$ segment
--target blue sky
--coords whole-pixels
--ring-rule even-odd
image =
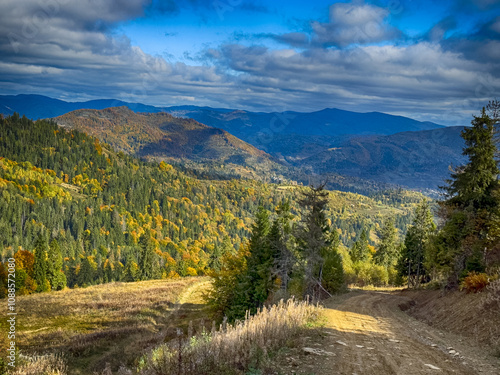
[[[101,98],[113,98],[162,106],[189,104],[263,111],[311,111],[332,107],[362,112],[379,111],[450,125],[465,125],[489,99],[500,96],[500,0],[407,0],[297,1],[277,2],[258,0],[165,0],[85,0],[77,2],[66,0],[4,0],[0,4],[0,94],[35,93],[71,101]]]

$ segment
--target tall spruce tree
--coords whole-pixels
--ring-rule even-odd
[[[293,267],[296,261],[295,256],[291,249],[292,245],[292,230],[291,221],[294,217],[290,212],[290,203],[286,201],[279,204],[276,209],[277,217],[273,222],[272,226],[268,235],[270,248],[274,261],[272,272],[273,277],[277,277],[280,282],[280,287],[283,292],[282,294],[287,295],[288,286],[290,279]]]
[[[323,249],[322,255],[324,259],[324,263],[322,281],[324,288],[330,292],[336,292],[344,288],[345,282],[342,257],[339,252],[340,242],[340,237],[337,231],[333,228],[329,232],[328,245]]]
[[[415,209],[415,217],[412,224],[408,229],[404,241],[403,251],[397,265],[398,275],[407,277],[409,288],[414,287],[416,289],[427,276],[427,271],[424,265],[425,250],[431,235],[435,233],[436,227],[428,202],[425,198]]]
[[[357,239],[350,250],[350,256],[353,263],[360,262],[364,262],[369,260],[370,256],[369,244],[368,239],[368,235],[365,229],[363,229],[358,240]]]
[[[139,239],[140,252],[139,255],[139,271],[141,276],[141,280],[148,280],[153,279],[158,272],[158,261],[154,246],[149,233],[143,233]]]
[[[49,290],[50,286],[48,282],[46,277],[47,271],[47,262],[46,260],[48,247],[47,242],[44,236],[40,234],[36,241],[34,251],[35,255],[34,266],[34,279],[37,285],[36,292],[43,292]]]
[[[269,294],[272,282],[271,270],[273,262],[273,256],[269,244],[269,233],[270,229],[269,212],[262,207],[259,207],[254,225],[252,227],[252,232],[249,243],[249,254],[247,258],[247,272],[245,284],[248,306],[253,314],[258,307],[262,306]]]
[[[324,190],[324,184],[317,187],[312,187],[308,190],[302,193],[302,198],[299,203],[306,213],[302,216],[302,222],[299,228],[296,236],[298,244],[298,249],[301,254],[304,277],[304,294],[316,298],[320,298],[324,293],[329,294],[334,291],[328,291],[324,285],[324,276],[325,258],[328,253],[333,250],[331,247],[331,233],[325,213],[328,202],[328,192]]]
[[[94,260],[93,256],[87,256],[82,259],[79,272],[77,278],[77,284],[82,287],[89,286],[95,284],[95,278],[97,267],[97,265]]]
[[[380,236],[380,243],[378,248],[374,256],[374,262],[387,268],[394,266],[397,262],[400,255],[400,247],[398,242],[397,231],[395,227],[395,222],[394,218],[389,218],[384,225],[381,231]]]
[[[497,177],[499,172],[495,158],[496,147],[494,140],[495,129],[493,120],[487,114],[483,107],[480,117],[475,117],[471,122],[472,126],[464,129],[461,134],[466,146],[463,150],[463,155],[467,156],[469,161],[466,165],[456,170],[451,176],[451,180],[448,181],[448,186],[444,188],[447,194],[447,200],[443,203],[448,207],[466,209],[470,208],[475,211],[494,208],[498,208],[498,199],[492,195],[498,187]]]
[[[484,270],[486,252],[494,246],[497,241],[498,236],[494,229],[497,225],[499,216],[498,181],[497,179],[499,172],[495,159],[494,126],[493,120],[488,116],[484,107],[480,116],[475,116],[471,122],[472,126],[463,130],[461,135],[465,142],[464,155],[468,157],[468,164],[456,169],[444,190],[447,198],[441,203],[441,215],[445,222],[444,226],[432,243],[432,250],[430,257],[438,268],[448,275],[448,286],[452,288],[458,286],[459,278],[471,271],[479,271]]]
[[[56,239],[53,239],[50,244],[47,256],[47,278],[51,286],[51,290],[60,290],[65,288],[67,282],[65,274],[62,272],[63,262],[62,252]]]

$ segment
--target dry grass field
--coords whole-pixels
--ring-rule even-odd
[[[200,294],[208,284],[208,279],[192,277],[175,280],[156,280],[132,283],[113,283],[78,289],[67,289],[62,291],[17,297],[17,344],[23,355],[36,355],[54,353],[60,353],[68,367],[68,374],[91,374],[96,371],[101,371],[107,367],[115,371],[122,365],[132,368],[139,357],[153,348],[174,336],[178,327],[185,329],[191,320],[196,321],[204,318],[206,313]]]

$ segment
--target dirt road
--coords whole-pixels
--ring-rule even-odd
[[[479,374],[500,375],[500,367],[497,359],[490,357],[480,348],[475,347],[465,339],[437,330],[408,316],[398,306],[409,301],[404,297],[385,292],[371,291],[357,291],[339,299],[327,301],[325,308],[326,326],[321,331],[324,337],[320,339],[316,337],[305,338],[304,344],[306,348],[310,346],[311,354],[307,355],[296,373],[313,373],[317,375],[335,374],[358,375],[391,375],[452,374],[475,375]]]

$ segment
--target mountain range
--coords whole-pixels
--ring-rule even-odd
[[[7,115],[17,112],[33,119],[53,117],[62,126],[74,127],[93,135],[110,144],[118,150],[148,158],[182,160],[199,163],[226,164],[238,175],[254,178],[259,175],[275,174],[308,183],[307,177],[337,179],[339,175],[360,179],[356,184],[359,188],[369,180],[381,184],[395,184],[417,189],[436,189],[449,175],[449,166],[464,163],[462,153],[463,141],[459,134],[464,127],[450,127],[377,112],[360,113],[331,108],[309,113],[292,112],[268,113],[218,108],[191,106],[158,107],[137,103],[129,103],[112,99],[95,100],[84,102],[67,102],[38,95],[18,95],[14,96],[0,96],[0,112]]]

